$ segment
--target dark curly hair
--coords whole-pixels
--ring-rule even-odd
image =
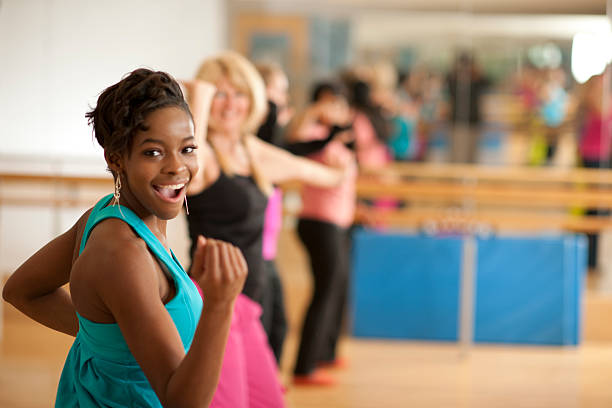
[[[128,74],[120,81],[104,90],[100,95],[97,102],[97,106],[85,115],[93,129],[94,136],[106,152],[117,153],[124,153],[130,151],[134,134],[140,130],[147,130],[145,123],[146,117],[152,112],[161,108],[173,106],[181,108],[191,117],[191,113],[179,85],[174,78],[164,72],[141,68],[135,70]]]

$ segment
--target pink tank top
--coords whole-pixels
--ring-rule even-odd
[[[329,188],[324,188],[312,186],[307,184],[302,187],[302,209],[300,217],[333,223],[341,227],[347,227],[351,225],[353,221],[355,212],[356,196],[355,185],[357,174],[357,169],[353,153],[339,141],[332,141],[327,144],[323,150],[314,154],[309,156],[309,158],[324,164],[330,163],[330,160],[333,156],[334,161],[339,160],[349,163],[347,173],[340,185]]]

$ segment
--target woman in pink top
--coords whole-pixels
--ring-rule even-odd
[[[345,169],[345,179],[339,186],[328,188],[302,186],[302,206],[297,231],[309,255],[314,282],[314,292],[304,322],[294,375],[294,384],[329,385],[334,383],[333,379],[316,368],[323,364],[329,365],[337,362],[336,349],[345,308],[348,287],[350,242],[348,231],[353,220],[355,208],[355,183],[357,172],[354,154],[350,148],[353,143],[346,139],[352,138],[352,133],[344,130],[350,119],[348,107],[332,83],[318,86],[313,99],[315,103],[302,114],[289,129],[289,139],[294,140],[321,140],[321,149],[307,157],[326,165]]]

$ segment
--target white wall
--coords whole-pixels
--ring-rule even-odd
[[[98,95],[104,88],[117,82],[125,73],[142,66],[167,71],[178,78],[192,78],[202,58],[226,48],[226,8],[224,0],[103,0],[0,0],[0,171],[35,172],[56,172],[74,174],[104,174],[105,166],[101,149],[96,145],[84,116],[89,106],[94,106]],[[2,205],[0,209],[0,274],[11,272],[42,245],[71,226],[85,208],[54,210],[47,206],[18,206]],[[181,260],[187,263],[189,242],[184,217],[180,217],[168,226],[169,242]]]
[[[185,78],[193,76],[199,63],[204,57],[219,51],[226,46],[226,13],[224,0],[184,0],[178,1],[156,0],[0,0],[0,153],[38,154],[60,156],[82,156],[101,157],[101,151],[95,146],[84,116],[90,105],[94,106],[98,94],[106,87],[118,81],[125,73],[142,66],[168,71],[176,77]]]

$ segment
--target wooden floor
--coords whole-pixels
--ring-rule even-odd
[[[612,407],[612,342],[587,341],[578,348],[476,346],[463,355],[455,344],[421,343],[398,341],[367,341],[344,337],[341,346],[341,354],[349,359],[349,368],[334,373],[340,384],[330,388],[293,387],[290,383],[290,374],[297,343],[297,333],[310,286],[302,254],[293,237],[288,235],[281,243],[280,261],[291,328],[282,363],[283,382],[288,385],[287,400],[289,407],[300,408],[457,407],[502,407],[541,408]],[[3,304],[4,323],[3,338],[0,342],[0,408],[35,408],[52,406],[60,372],[72,339],[31,322],[9,305]],[[606,326],[603,314],[599,325]]]

